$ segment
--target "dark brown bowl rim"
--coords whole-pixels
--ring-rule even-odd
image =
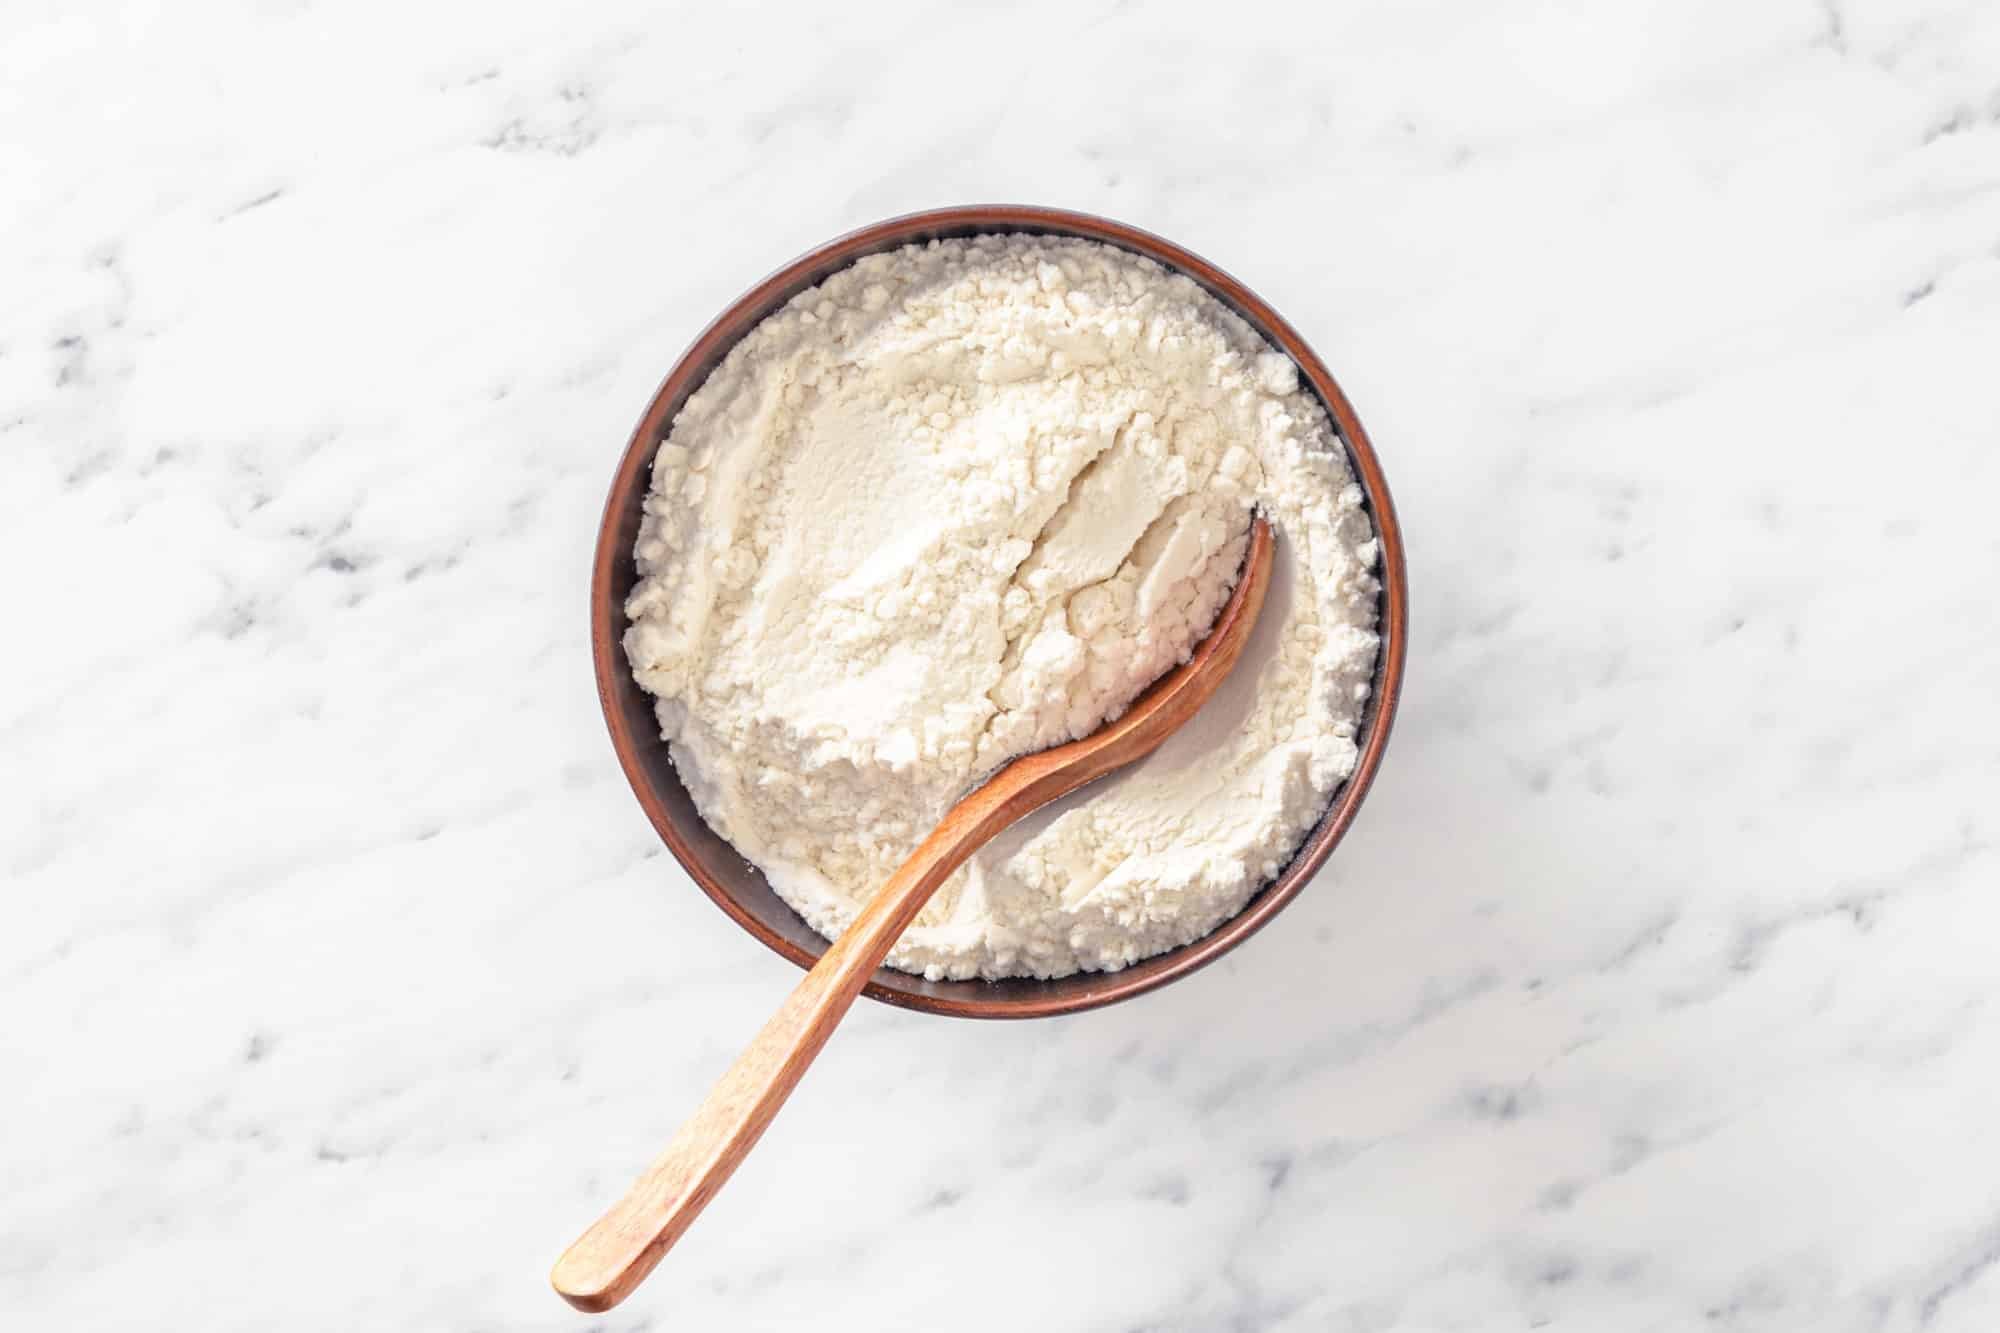
[[[1052,981],[930,981],[884,967],[864,990],[871,998],[897,1006],[958,1017],[1027,1018],[1085,1011],[1151,991],[1212,963],[1263,927],[1298,895],[1349,829],[1377,773],[1399,703],[1407,642],[1408,596],[1404,544],[1386,480],[1363,425],[1329,370],[1289,323],[1247,287],[1200,256],[1149,232],[1096,215],[1035,206],[972,204],[893,217],[847,233],[793,260],[737,299],[703,330],[667,374],[630,438],[611,488],[599,530],[592,572],[591,639],[599,697],[619,762],[650,822],[687,873],[724,912],[769,948],[804,969],[816,962],[819,952],[781,936],[747,909],[688,841],[641,758],[642,747],[660,745],[657,734],[640,737],[619,702],[641,692],[626,665],[621,643],[625,620],[614,577],[633,554],[619,536],[622,518],[644,501],[653,456],[682,403],[742,334],[791,297],[867,254],[950,236],[1018,232],[1075,236],[1133,251],[1194,279],[1292,358],[1325,405],[1338,430],[1378,535],[1382,592],[1380,647],[1356,767],[1289,865],[1237,914],[1202,939],[1114,972],[1085,972]]]

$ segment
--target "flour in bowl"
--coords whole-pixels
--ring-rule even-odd
[[[1355,734],[1376,653],[1376,542],[1340,445],[1293,364],[1194,282],[1120,249],[1070,239],[1005,235],[949,240],[865,258],[790,301],[741,340],[682,408],[657,456],[636,552],[641,580],[628,601],[627,654],[700,811],[820,933],[835,936],[953,803],[1010,758],[1092,732],[1198,644],[1234,585],[1254,508],[1278,534],[1273,583],[1250,648],[1218,694],[1153,756],[1028,818],[977,854],[939,891],[888,962],[935,978],[1037,976],[1115,969],[1206,935],[1282,869],[1356,763]]]

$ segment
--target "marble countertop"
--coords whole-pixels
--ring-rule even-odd
[[[819,8],[221,3],[189,7],[24,1],[0,11],[0,535],[10,633],[0,661],[0,1055],[0,1326],[25,1329],[657,1330],[785,1327],[1134,1330],[1993,1330],[2000,1319],[2000,971],[1999,742],[2000,7],[1974,0],[1378,7],[865,4]],[[607,1317],[572,1315],[544,1284],[553,1256],[657,1147],[797,974],[726,921],[663,853],[612,762],[586,657],[585,573],[604,489],[625,435],[666,367],[710,314],[780,261],[850,226],[917,207],[1000,199],[1096,210],[1167,234],[1249,281],[1316,343],[1370,423],[1408,530],[1414,630],[1403,716],[1376,789],[1330,866],[1273,927],[1207,972],[1126,1005],[1057,1022],[979,1026],[863,1005],[740,1175],[636,1299]]]

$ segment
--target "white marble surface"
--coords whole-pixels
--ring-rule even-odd
[[[1995,798],[1999,786],[2000,8],[1979,0],[1562,5],[830,7],[103,3],[14,0],[0,10],[0,555],[9,630],[0,663],[0,1057],[0,1325],[10,1329],[710,1329],[788,1326],[987,1329],[1990,1330],[2000,1322],[2000,981]],[[583,577],[608,471],[657,378],[710,313],[777,262],[849,226],[915,207],[997,198],[1096,209],[1176,237],[1260,288],[1317,343],[1373,427],[1408,528],[1416,628],[1403,718],[1378,788],[1330,867],[1276,926],[1209,972],[1129,1005],[1057,1023],[983,1027],[864,1006],[742,1174],[634,1302],[599,1321],[568,1313],[543,1282],[553,1255],[650,1153],[796,974],[726,922],[662,853],[612,764],[587,669]]]

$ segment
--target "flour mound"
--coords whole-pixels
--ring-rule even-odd
[[[933,977],[1050,975],[1118,967],[1206,934],[1279,870],[1354,764],[1353,737],[1375,651],[1372,534],[1322,408],[1299,390],[1296,368],[1192,282],[1112,247],[1047,237],[983,236],[868,257],[797,297],[742,339],[684,406],[656,457],[636,554],[642,579],[629,600],[626,651],[698,808],[823,935],[835,936],[952,804],[1007,759],[1093,732],[1196,646],[1229,594],[1255,506],[1278,528],[1278,573],[1251,652],[1198,720],[1149,760],[1012,830],[947,882],[889,961]]]

